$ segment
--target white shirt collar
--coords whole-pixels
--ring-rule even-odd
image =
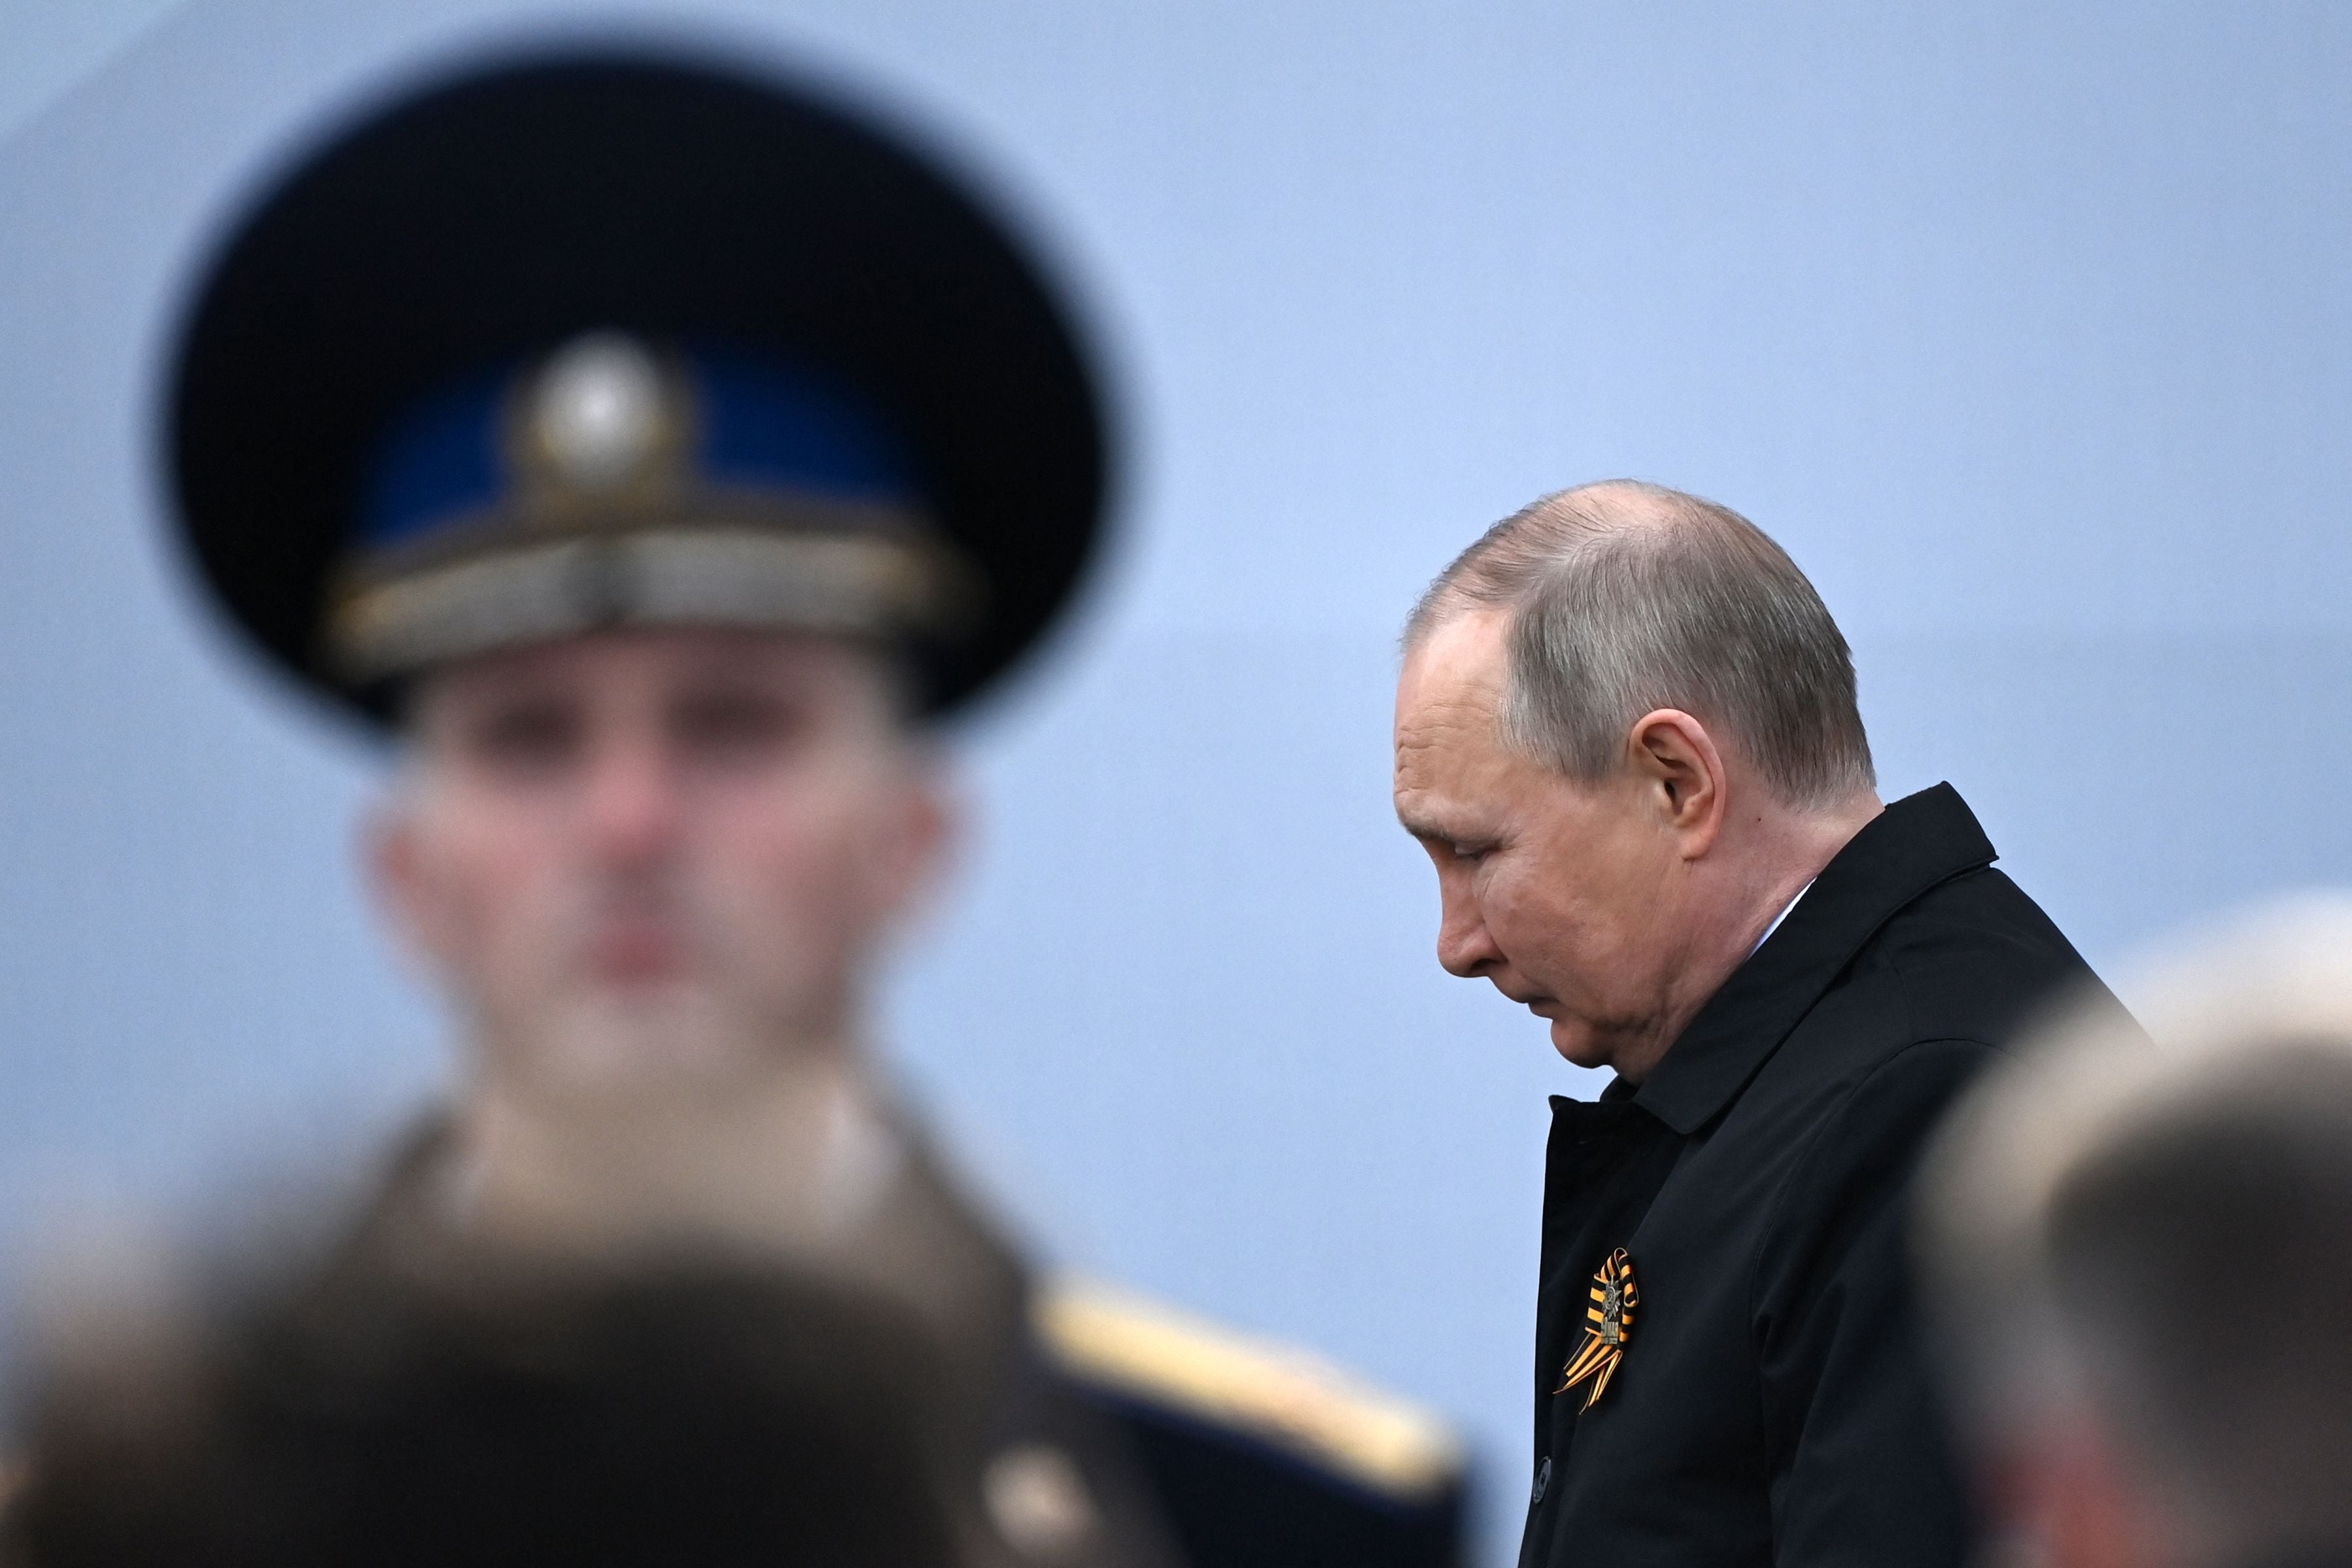
[[[1809,890],[1816,879],[1810,879],[1783,906],[1751,948],[1750,956],[1760,948]]]

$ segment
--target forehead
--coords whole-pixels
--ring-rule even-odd
[[[426,728],[436,715],[520,696],[557,696],[590,706],[655,701],[720,685],[809,701],[890,706],[895,670],[882,651],[864,643],[814,633],[711,628],[666,628],[610,631],[489,653],[447,663],[417,677],[409,695],[409,728]]]
[[[1475,734],[1492,736],[1501,700],[1504,672],[1503,619],[1497,612],[1454,617],[1434,626],[1409,653],[1400,672],[1395,726],[1400,748],[1446,737],[1456,745]]]
[[[1401,671],[1395,719],[1396,785],[1400,798],[1475,788],[1478,780],[1507,768],[1513,758],[1502,745],[1497,726],[1504,673],[1501,618],[1498,614],[1463,615],[1437,625],[1408,655]]]

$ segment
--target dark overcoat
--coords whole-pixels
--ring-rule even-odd
[[[1908,1181],[1926,1138],[1957,1092],[2011,1039],[2022,1015],[2063,988],[2097,986],[2083,960],[2043,913],[1991,863],[1996,852],[1956,790],[1944,784],[1896,802],[1855,835],[1636,1087],[1620,1079],[1591,1103],[1555,1097],[1543,1222],[1531,1503],[1520,1556],[1523,1568],[1805,1564],[1805,1568],[1958,1568],[1972,1548],[1969,1511],[1931,1389],[1912,1300],[1905,1233]],[[1633,1303],[1616,1313],[1623,1342],[1597,1401],[1591,1378],[1556,1392],[1597,1327],[1596,1276],[1623,1249]]]

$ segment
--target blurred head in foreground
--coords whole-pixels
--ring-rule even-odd
[[[2063,1022],[1986,1083],[1948,1124],[1923,1185],[1921,1243],[1930,1300],[1941,1316],[1955,1400],[1976,1449],[1989,1502],[2021,1560],[2073,1568],[2305,1568],[2352,1560],[2352,903],[2312,903],[2282,909],[2179,956],[2142,989],[2137,1014],[2155,1047],[2111,1011]]]
[[[684,1266],[620,1274],[572,1270],[464,1276],[462,1284],[366,1270],[207,1316],[181,1315],[58,1345],[34,1380],[23,1486],[6,1511],[0,1559],[11,1568],[334,1568],[490,1565],[931,1568],[959,1562],[947,1500],[951,1479],[924,1433],[927,1343],[885,1307],[790,1274]]]

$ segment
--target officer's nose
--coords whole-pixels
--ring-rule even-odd
[[[1442,967],[1456,977],[1469,978],[1482,977],[1502,960],[1502,955],[1487,929],[1475,901],[1451,879],[1441,877],[1442,915],[1436,952]]]
[[[658,739],[613,736],[593,749],[587,768],[582,801],[582,819],[590,851],[600,862],[621,870],[639,866],[665,858],[676,843],[682,818],[679,771]]]

